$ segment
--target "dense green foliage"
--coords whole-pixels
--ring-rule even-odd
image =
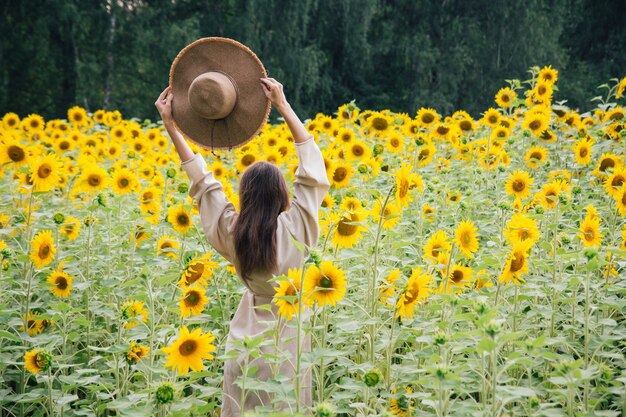
[[[527,67],[550,64],[559,69],[563,90],[556,93],[555,101],[567,99],[571,107],[590,108],[589,98],[596,95],[596,86],[613,77],[621,77],[626,66],[626,28],[621,0],[557,0],[503,1],[353,0],[339,1],[317,0],[282,1],[268,0],[31,0],[1,0],[0,5],[0,115],[12,110],[24,116],[35,111],[47,118],[65,116],[66,109],[76,104],[93,111],[99,108],[120,109],[124,115],[155,118],[154,100],[167,84],[170,64],[180,49],[198,37],[227,36],[249,45],[259,56],[272,76],[282,81],[297,111],[304,117],[313,117],[318,111],[330,113],[340,105],[353,99],[366,108],[388,108],[413,115],[418,107],[429,106],[445,113],[462,107],[478,118],[477,112],[488,107],[493,94],[511,77],[525,80]]]

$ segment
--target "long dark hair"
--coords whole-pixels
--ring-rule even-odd
[[[239,265],[239,269],[243,279],[247,280],[252,272],[266,273],[274,271],[277,267],[276,240],[277,221],[279,214],[289,208],[289,195],[287,185],[279,168],[273,164],[263,161],[258,161],[247,168],[241,178],[239,188],[240,212],[234,227],[234,246]]]

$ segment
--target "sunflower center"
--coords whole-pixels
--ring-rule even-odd
[[[442,126],[444,125],[437,127],[437,133],[441,135],[445,135],[449,132],[449,128],[446,126]]]
[[[615,162],[613,159],[607,158],[603,160],[602,159],[600,166],[600,171],[604,172],[605,171],[610,168],[614,168],[615,164]]]
[[[534,131],[538,129],[541,125],[541,122],[537,120],[533,120],[529,125],[530,129]]]
[[[341,140],[344,142],[350,142],[351,140],[351,135],[347,133],[346,133],[341,136]]]
[[[203,263],[199,263],[188,267],[186,274],[186,281],[188,285],[190,285],[194,283],[199,279],[200,279],[203,273],[204,269],[204,265]]]
[[[68,141],[62,141],[59,146],[59,147],[61,150],[65,150],[69,149],[69,145],[70,146]]]
[[[461,237],[461,242],[464,244],[462,245],[468,246],[471,242],[471,237],[469,233],[465,232],[466,233],[463,233]]]
[[[364,149],[363,147],[359,145],[356,145],[352,147],[352,151],[353,155],[358,156],[362,156],[364,153]]]
[[[148,201],[153,199],[153,193],[151,192],[145,192],[143,196],[144,202]]]
[[[467,131],[471,130],[472,125],[471,124],[468,120],[464,120],[459,123],[459,126],[463,131]]]
[[[393,147],[398,147],[400,143],[399,139],[394,137],[394,138],[391,139],[390,142]]]
[[[613,187],[621,187],[624,182],[625,178],[622,176],[616,176],[612,181],[612,183],[611,183]]]
[[[87,182],[88,180],[89,185],[94,186],[94,187],[100,185],[101,181],[101,177],[97,175],[94,174],[89,176]]]
[[[589,227],[586,227],[584,231],[584,239],[589,242],[593,241],[594,239],[594,232],[593,228]]]
[[[512,187],[514,191],[519,192],[523,191],[525,188],[525,183],[523,180],[517,179],[513,182],[513,183]]]
[[[510,99],[509,95],[505,94],[502,94],[500,99],[501,99],[502,102],[507,103],[511,100]]]
[[[431,253],[432,257],[437,258],[438,254],[442,251],[442,246],[437,244],[435,245],[434,245],[431,251]]]
[[[172,246],[173,245],[169,242],[165,242],[161,245],[161,249],[171,248]]]
[[[123,178],[119,180],[119,185],[122,187],[127,187],[129,184],[129,180],[127,178]]]
[[[529,238],[529,234],[528,231],[524,230],[522,232],[521,230],[519,234],[520,240],[524,241],[528,239]]]
[[[416,301],[418,297],[419,293],[419,288],[412,288],[412,291],[407,291],[405,294],[405,299],[407,304],[410,304]]]
[[[188,356],[192,354],[196,351],[197,347],[197,344],[195,340],[186,340],[180,345],[179,349],[179,353],[183,356]]]
[[[426,114],[422,115],[421,119],[423,123],[428,124],[432,123],[435,119],[435,117],[433,114],[429,113],[424,113]]]
[[[626,192],[624,193],[623,194],[621,200],[622,204],[625,205],[626,205]]]
[[[58,277],[55,282],[58,289],[60,290],[64,290],[68,287],[68,283],[65,277]]]
[[[588,154],[588,149],[583,147],[583,148],[580,149],[579,153],[580,157],[584,157],[583,158],[587,156]]]
[[[348,172],[346,168],[342,167],[338,167],[335,171],[333,175],[333,180],[336,182],[342,182],[347,176]]]
[[[456,270],[454,271],[453,271],[451,279],[454,283],[458,284],[460,282],[464,279],[464,273],[460,270]]]
[[[399,196],[400,198],[404,198],[407,195],[409,187],[409,183],[406,179],[402,179],[400,182],[399,191]]]
[[[377,117],[372,120],[372,126],[375,130],[382,131],[387,129],[388,125],[388,121],[383,118]]]
[[[513,258],[511,262],[510,271],[513,273],[520,271],[523,267],[525,262],[525,258],[524,254],[520,253],[515,253]]]
[[[41,178],[46,178],[51,174],[52,170],[51,166],[49,164],[45,163],[38,168],[38,176]]]
[[[542,154],[538,152],[534,152],[530,155],[531,159],[536,159],[540,161],[542,160]]]
[[[190,307],[196,306],[200,300],[200,294],[196,291],[192,291],[190,292],[189,292],[185,299],[185,304]]]
[[[325,276],[323,276],[320,280],[319,285],[320,287],[325,288],[332,288],[332,281],[329,277]]]
[[[45,244],[46,245],[42,245],[39,249],[38,254],[40,258],[45,258],[49,255],[50,251],[50,249],[49,245]]]
[[[241,160],[242,164],[243,165],[247,167],[255,161],[255,159],[254,155],[250,154],[246,154]]]
[[[347,224],[347,222],[358,221],[355,214],[351,216],[344,215],[342,220],[339,223],[337,227],[337,231],[340,235],[345,236],[351,236],[355,234],[358,230],[358,226],[351,224]]]
[[[427,149],[421,149],[418,155],[418,159],[421,161],[427,159],[430,153],[431,152]]]
[[[20,147],[15,145],[11,145],[8,149],[8,155],[12,161],[17,162],[23,161],[25,157],[25,153],[24,150]]]

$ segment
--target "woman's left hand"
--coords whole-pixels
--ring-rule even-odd
[[[288,104],[283,91],[283,85],[277,81],[273,78],[261,78],[261,84],[264,92],[266,96],[277,109],[284,108]]]

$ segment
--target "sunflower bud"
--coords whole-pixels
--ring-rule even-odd
[[[584,252],[584,256],[589,260],[590,260],[596,257],[598,253],[596,249],[586,249]]]
[[[97,219],[95,217],[91,216],[86,216],[83,221],[84,225],[88,227],[90,227],[97,222]]]
[[[3,259],[8,259],[11,257],[11,253],[9,249],[7,248],[0,250],[0,258]]]
[[[183,194],[188,192],[188,184],[183,182],[184,183],[180,183],[177,188],[179,193],[183,193]]]
[[[380,383],[382,381],[383,377],[382,373],[377,369],[373,368],[369,370],[364,374],[363,379],[364,383],[369,387],[374,387]]]
[[[311,250],[309,254],[309,256],[306,261],[307,264],[314,264],[318,269],[321,263],[321,255],[315,250]]]
[[[62,224],[65,220],[65,216],[63,213],[59,212],[56,212],[53,217],[53,221],[57,224]]]
[[[376,156],[382,154],[384,150],[384,148],[382,144],[375,144],[373,148],[373,154]]]
[[[171,179],[175,178],[176,176],[176,170],[173,168],[168,168],[166,171],[166,176]]]
[[[474,310],[477,314],[482,315],[484,315],[488,310],[488,305],[483,302],[477,302],[474,306]]]
[[[448,374],[448,372],[446,369],[442,368],[437,368],[435,371],[435,376],[440,380],[445,380]]]
[[[108,205],[108,197],[107,195],[103,193],[99,193],[97,197],[97,201],[99,205],[103,207],[107,207]]]
[[[622,129],[620,132],[620,136],[623,138],[626,138],[626,129]]]
[[[364,174],[366,174],[368,172],[368,168],[367,164],[363,163],[359,165],[358,168],[359,173]]]
[[[334,417],[335,415],[335,410],[332,404],[331,404],[327,402],[323,402],[316,405],[314,413],[315,417]]]
[[[163,383],[157,388],[156,393],[156,399],[157,403],[162,404],[167,404],[173,402],[175,395],[175,389],[171,384],[167,383]]]
[[[486,324],[484,329],[486,334],[492,338],[493,339],[495,339],[496,335],[499,333],[500,329],[500,325],[497,321],[491,320]]]
[[[446,344],[447,340],[447,336],[445,332],[442,332],[440,331],[436,333],[434,337],[434,343],[437,345],[442,346]]]
[[[535,208],[535,212],[538,214],[544,214],[545,211],[543,207],[539,206],[536,206]]]
[[[419,136],[415,138],[415,144],[418,146],[422,146],[424,144],[424,140],[423,137]]]

